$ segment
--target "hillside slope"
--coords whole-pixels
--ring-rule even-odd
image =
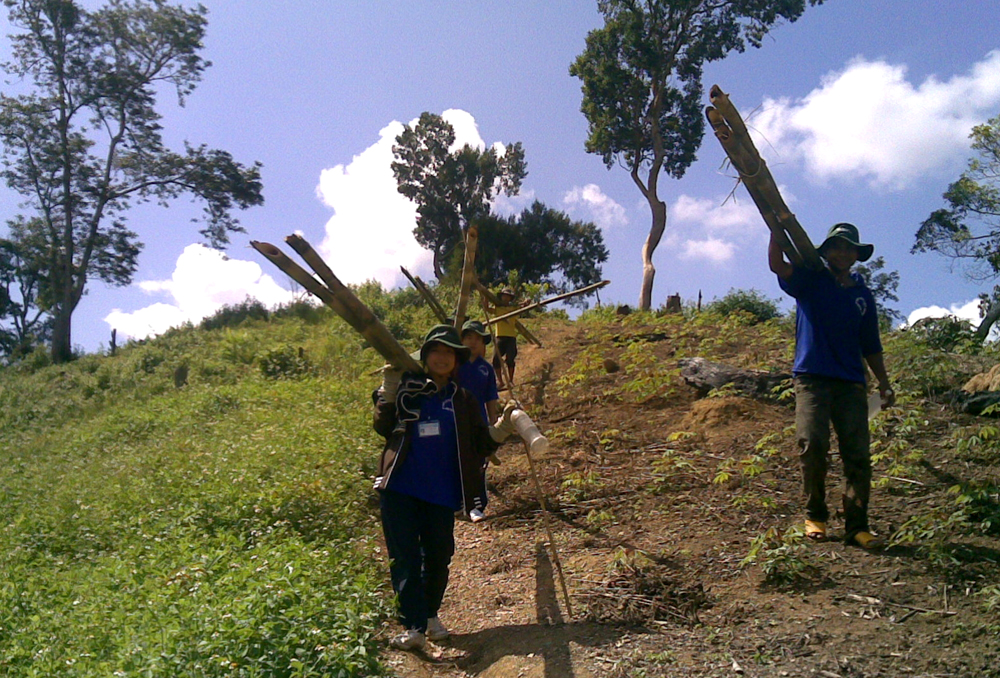
[[[442,616],[455,635],[417,655],[387,650],[392,607],[371,481],[380,441],[370,428],[370,395],[381,359],[337,318],[304,304],[278,318],[236,312],[211,328],[189,328],[62,366],[25,365],[0,370],[0,674],[12,676],[359,676],[528,678],[690,676],[1000,676],[1000,429],[989,419],[954,414],[935,397],[998,361],[995,349],[946,351],[931,337],[897,333],[887,339],[888,365],[899,386],[900,406],[873,419],[876,482],[871,509],[874,530],[896,540],[884,553],[868,553],[836,542],[805,544],[792,419],[786,392],[761,402],[727,389],[702,397],[679,377],[678,360],[697,355],[741,368],[788,370],[793,332],[787,318],[755,325],[745,316],[632,314],[621,318],[608,308],[586,312],[574,323],[549,315],[527,321],[546,346],[522,348],[515,394],[549,436],[552,449],[536,463],[548,512],[542,512],[522,446],[508,442],[490,473],[493,490],[486,522],[457,524],[459,545]],[[412,296],[368,289],[364,298],[412,348],[432,321]],[[573,605],[568,611],[546,539],[547,515]],[[831,508],[840,504],[840,464],[833,461],[829,483]]]
[[[874,530],[899,541],[881,553],[869,553],[833,540],[818,544],[804,542],[791,406],[721,393],[703,399],[678,377],[677,359],[697,354],[744,368],[790,368],[790,328],[782,322],[751,326],[742,319],[602,315],[573,324],[549,320],[538,332],[546,346],[522,348],[516,393],[553,442],[546,459],[536,460],[574,610],[570,619],[547,548],[543,519],[522,446],[507,443],[501,467],[491,466],[492,497],[486,522],[458,524],[458,551],[442,615],[454,637],[418,656],[389,652],[388,660],[400,676],[564,677],[729,676],[1000,676],[1000,592],[998,588],[1000,451],[991,422],[959,416],[919,396],[931,380],[959,382],[975,365],[899,344],[900,355],[888,359],[905,392],[900,406],[873,421],[876,480],[871,509]],[[830,507],[840,506],[842,479],[839,460],[833,460],[828,486]],[[832,519],[834,534],[843,529],[840,515]]]

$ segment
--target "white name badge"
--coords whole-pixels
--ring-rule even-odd
[[[418,436],[422,438],[440,436],[440,423],[437,421],[428,421],[426,422],[420,422],[418,426]]]

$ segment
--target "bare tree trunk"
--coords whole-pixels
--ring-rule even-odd
[[[72,359],[71,324],[72,308],[65,304],[60,304],[54,316],[50,356],[54,364],[66,363]]]
[[[1000,302],[994,301],[985,316],[976,330],[976,337],[981,341],[985,341],[992,327],[1000,317]]]
[[[652,262],[653,253],[658,245],[665,230],[666,222],[666,204],[658,199],[655,194],[651,194],[648,198],[652,214],[652,222],[650,230],[642,249],[643,275],[639,303],[640,310],[650,310],[652,303],[652,290],[656,270]]]

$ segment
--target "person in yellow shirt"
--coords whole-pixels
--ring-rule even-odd
[[[498,389],[504,389],[513,386],[515,366],[515,361],[517,354],[517,331],[514,318],[497,322],[494,326],[494,332],[496,339],[492,363],[497,376]],[[492,310],[493,317],[498,317],[517,310],[521,306],[515,303],[516,294],[512,288],[506,286],[498,295],[499,302]],[[502,368],[502,363],[506,364],[507,368],[506,373]]]

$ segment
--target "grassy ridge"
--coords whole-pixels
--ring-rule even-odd
[[[374,378],[362,376],[381,362],[338,320],[322,317],[245,324],[235,329],[178,331],[148,344],[129,347],[114,358],[91,356],[66,366],[0,372],[0,674],[16,676],[348,676],[380,673],[373,635],[388,612],[385,577],[375,557],[376,518],[367,503],[377,445],[366,404]],[[189,385],[175,389],[174,372],[186,364]]]

